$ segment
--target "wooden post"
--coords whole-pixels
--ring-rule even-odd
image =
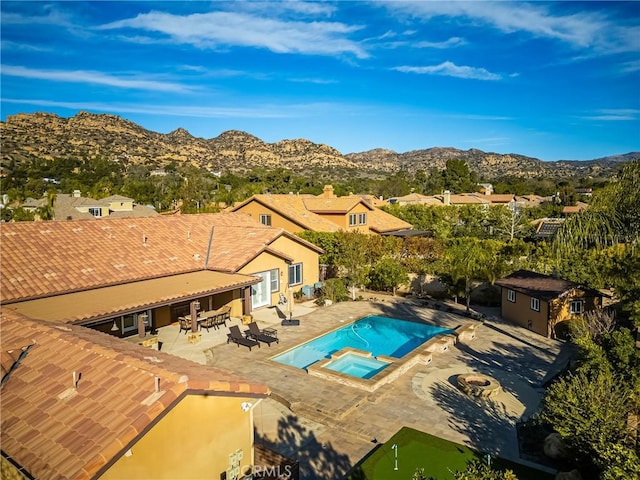
[[[245,287],[243,291],[243,314],[246,315],[250,315],[252,311],[251,302],[251,287]]]
[[[142,314],[138,314],[137,317],[138,334],[139,338],[143,338],[146,336],[145,329],[145,321],[148,317],[146,313]]]
[[[196,305],[197,299],[196,301],[192,301],[190,304],[191,326],[191,332],[195,334],[198,330],[197,311]]]

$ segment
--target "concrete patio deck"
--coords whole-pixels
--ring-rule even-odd
[[[202,342],[189,345],[185,333],[178,333],[178,327],[165,327],[158,332],[163,351],[230,371],[254,381],[267,384],[272,389],[272,398],[259,403],[254,411],[257,437],[272,448],[301,461],[302,478],[339,478],[355,463],[375,446],[374,442],[384,442],[404,425],[516,461],[520,461],[514,423],[535,411],[543,393],[542,385],[547,377],[565,366],[570,352],[559,342],[549,340],[495,318],[490,318],[477,328],[477,337],[468,344],[458,344],[447,352],[434,354],[432,364],[414,366],[401,377],[371,393],[349,386],[309,375],[303,370],[277,363],[271,357],[324,333],[368,314],[423,321],[450,328],[473,321],[459,315],[428,309],[397,297],[394,301],[372,302],[346,302],[320,308],[307,304],[296,306],[293,317],[301,319],[300,326],[283,327],[275,309],[264,309],[253,314],[260,327],[278,328],[279,344],[251,349],[226,344],[227,328],[202,332]],[[468,398],[454,386],[458,373],[480,372],[499,379],[504,391],[490,401]]]

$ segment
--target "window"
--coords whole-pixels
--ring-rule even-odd
[[[279,290],[279,269],[272,269],[270,272],[271,291],[272,293],[280,291]]]
[[[297,263],[299,264],[294,264],[289,266],[289,286],[297,285],[302,283],[302,263]]]
[[[349,214],[349,226],[356,226],[357,224],[357,214],[353,213],[354,214]]]
[[[272,225],[271,220],[271,215],[269,214],[260,214],[260,223],[267,226],[271,226]]]
[[[101,217],[102,215],[102,209],[98,207],[90,207],[88,210],[88,211],[92,216],[97,217]]]
[[[366,213],[360,213],[359,216],[359,225],[366,225]]]
[[[124,333],[138,329],[138,320],[143,314],[146,315],[144,322],[146,326],[151,326],[151,311],[149,310],[121,316],[122,324],[122,332]]]
[[[575,300],[577,301],[571,301],[570,306],[570,313],[573,314],[582,314],[584,309],[584,302],[580,300]]]
[[[513,290],[509,290],[511,289],[507,290],[507,298],[509,302],[514,302],[515,304],[516,298],[516,292]]]
[[[540,303],[539,299],[535,298],[531,298],[531,309],[535,311],[540,311]]]

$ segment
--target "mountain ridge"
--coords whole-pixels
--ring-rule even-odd
[[[417,170],[444,169],[447,159],[462,159],[468,162],[470,169],[485,178],[507,175],[522,177],[545,175],[555,176],[592,175],[600,176],[612,173],[620,162],[640,157],[640,152],[631,152],[586,161],[566,160],[548,162],[516,153],[502,154],[487,152],[474,148],[463,150],[452,147],[433,147],[400,153],[383,148],[345,154],[330,146],[305,139],[284,139],[270,144],[247,132],[236,130],[227,130],[212,138],[195,137],[182,126],[166,134],[152,131],[117,115],[102,113],[98,114],[83,111],[71,117],[62,117],[53,113],[41,112],[8,116],[6,121],[0,123],[1,163],[28,161],[35,158],[49,160],[58,157],[102,157],[126,163],[143,164],[157,169],[171,162],[188,163],[213,171],[227,170],[236,173],[245,172],[256,166],[268,168],[286,168],[302,173],[317,171],[335,172],[346,169],[358,174],[390,174],[403,170],[414,174]]]

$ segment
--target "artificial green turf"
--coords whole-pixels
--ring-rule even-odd
[[[410,428],[404,427],[383,445],[376,450],[357,467],[349,478],[353,480],[410,480],[417,468],[423,468],[426,477],[433,477],[439,480],[452,480],[454,472],[464,470],[468,462],[475,458],[482,458],[481,454],[469,448]],[[512,469],[520,480],[537,480],[552,479],[553,475],[498,458],[492,460],[492,464],[497,469]],[[392,444],[397,444],[397,470],[395,470],[395,455]]]

